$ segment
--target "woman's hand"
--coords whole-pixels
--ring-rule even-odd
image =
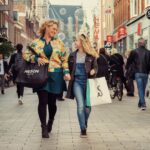
[[[91,77],[92,76],[96,74],[96,72],[93,68],[90,72]]]
[[[8,80],[9,76],[8,74],[5,74],[4,77],[5,80]]]
[[[38,58],[38,65],[46,65],[44,64],[49,63],[47,59],[43,58]]]
[[[66,74],[65,76],[64,74],[64,80],[69,81],[71,80],[71,78],[70,74]]]

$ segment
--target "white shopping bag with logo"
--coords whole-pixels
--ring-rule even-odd
[[[112,103],[112,102],[109,91],[105,77],[101,77],[101,78],[88,79],[87,82],[86,97],[86,106],[92,106],[99,105],[103,104]]]

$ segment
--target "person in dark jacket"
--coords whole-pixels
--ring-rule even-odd
[[[113,53],[110,57],[110,59],[109,64],[111,68],[111,70],[115,70],[117,71],[113,74],[113,78],[116,76],[120,77],[126,89],[127,89],[126,80],[125,76],[124,75],[124,71],[123,67],[124,63],[124,60],[121,54],[120,55],[117,51]]]
[[[15,84],[15,82],[17,75],[17,64],[19,64],[19,62],[23,59],[22,56],[23,45],[21,44],[17,44],[16,47],[17,53],[13,54],[10,59],[9,66],[10,69],[13,75],[13,81]],[[19,106],[20,105],[24,104],[23,103],[24,88],[23,85],[19,84],[16,85],[17,89],[18,101]]]
[[[74,52],[70,54],[68,62],[71,76],[71,81],[69,81],[68,91],[67,92],[67,96],[65,97],[72,99],[76,98],[77,106],[77,113],[80,127],[81,131],[81,137],[83,137],[87,135],[87,132],[86,134],[88,119],[91,111],[91,107],[86,106],[86,83],[88,78],[92,78],[96,73],[97,68],[96,65],[96,57],[98,57],[98,55],[94,49],[93,50],[90,44],[89,38],[87,37],[83,34],[79,35],[78,35],[76,40],[75,43],[77,50]]]
[[[146,109],[145,94],[146,85],[147,85],[148,76],[150,68],[150,51],[145,48],[146,44],[144,39],[142,38],[140,38],[138,42],[138,48],[132,51],[128,59],[128,65],[134,64],[135,72],[135,79],[137,84],[139,99],[138,107],[142,110],[145,110]]]
[[[131,65],[129,63],[128,59],[131,53],[131,52],[132,51],[128,52],[127,61],[125,66],[126,72],[125,74],[127,86],[127,96],[134,96],[134,76],[132,76],[131,71]]]
[[[5,89],[5,80],[7,80],[8,76],[8,65],[6,61],[4,59],[4,55],[0,53],[0,73],[1,87],[1,94],[5,94],[4,87]]]
[[[105,48],[100,48],[99,53],[99,58],[97,60],[98,69],[97,73],[97,77],[105,77],[108,82],[109,74],[108,70],[109,68],[109,61],[110,59],[106,52]]]
[[[8,68],[9,66],[9,70],[12,75],[13,82],[15,85],[15,80],[17,76],[17,74],[14,67],[16,55],[17,55],[17,52],[16,52],[12,54],[10,58],[9,64]]]

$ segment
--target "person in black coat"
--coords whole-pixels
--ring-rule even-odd
[[[12,54],[10,58],[9,65],[8,66],[13,78],[13,82],[15,85],[15,80],[17,76],[17,72],[16,72],[14,67],[15,61],[15,60],[17,53],[16,52]]]
[[[105,77],[108,82],[109,74],[108,70],[109,68],[109,61],[110,59],[106,52],[105,48],[100,48],[99,53],[99,58],[97,60],[98,69],[97,73],[97,77]]]
[[[132,56],[129,55],[132,55],[133,51],[131,51],[128,56],[126,66],[125,65],[126,73],[125,74],[127,82],[127,96],[134,96],[134,78],[135,80],[134,75],[131,74],[131,70],[132,71],[130,67],[131,67],[130,60],[128,59]]]
[[[134,69],[134,77],[136,81],[138,90],[139,99],[138,106],[141,110],[145,110],[146,109],[145,92],[146,87],[149,73],[150,71],[150,51],[146,48],[146,44],[145,39],[141,38],[138,41],[138,48],[132,51],[128,59],[127,64],[127,68],[129,68],[129,66],[133,65],[132,69]]]
[[[17,44],[16,47],[17,53],[12,54],[11,59],[10,57],[9,68],[10,70],[13,75],[13,80],[14,84],[17,77],[17,73],[18,75],[17,70],[16,66],[17,67],[16,65],[20,62],[19,61],[23,60],[22,59],[22,55],[23,45],[21,44]],[[19,84],[16,85],[17,87],[18,102],[21,106],[23,103],[24,88],[23,85]]]
[[[120,77],[126,89],[127,89],[126,79],[124,75],[124,71],[123,67],[124,65],[124,61],[123,56],[116,51],[115,53],[110,56],[110,60],[109,64],[111,68],[111,70],[116,70],[115,75],[116,76]]]

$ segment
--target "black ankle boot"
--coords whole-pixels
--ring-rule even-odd
[[[52,129],[53,121],[55,120],[49,120],[47,125],[48,131],[48,133],[50,133]]]
[[[40,126],[42,127],[42,138],[49,138],[47,126],[45,125]]]

